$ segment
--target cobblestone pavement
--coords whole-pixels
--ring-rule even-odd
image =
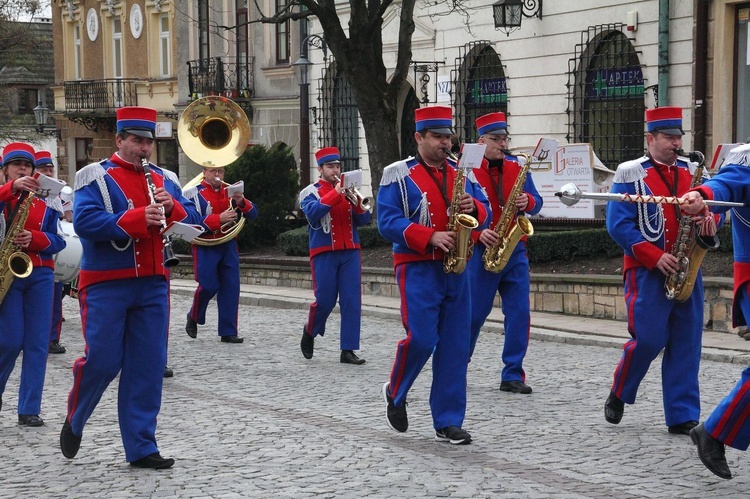
[[[364,317],[361,356],[368,360],[362,367],[339,364],[338,317],[332,315],[327,336],[317,340],[314,359],[304,360],[298,346],[306,311],[295,303],[286,308],[240,307],[242,345],[220,343],[215,333],[216,303],[209,306],[208,322],[193,341],[184,333],[184,319],[191,298],[173,294],[169,365],[175,369],[175,378],[165,380],[163,404],[158,426],[158,441],[162,455],[177,459],[174,469],[158,471],[133,469],[125,462],[116,417],[116,382],[109,387],[83,434],[81,450],[74,460],[65,459],[59,451],[59,432],[64,419],[65,400],[72,383],[71,365],[83,348],[76,302],[66,299],[62,342],[69,352],[49,357],[42,416],[48,424],[41,428],[18,428],[16,414],[20,360],[8,384],[0,417],[3,462],[0,468],[0,497],[225,497],[502,497],[512,498],[745,497],[750,486],[750,458],[744,453],[728,449],[728,461],[736,478],[728,482],[715,477],[702,466],[688,437],[669,435],[664,427],[658,361],[645,380],[636,406],[627,406],[623,422],[616,427],[604,421],[602,408],[620,352],[616,349],[532,340],[526,363],[528,381],[535,391],[530,397],[500,392],[498,359],[503,337],[496,333],[482,334],[469,373],[469,402],[465,426],[475,439],[473,445],[457,446],[435,442],[428,405],[431,374],[428,365],[409,394],[409,431],[402,435],[387,428],[380,388],[387,378],[402,329],[397,319]],[[727,363],[703,361],[701,375],[704,418],[735,382],[743,367]]]

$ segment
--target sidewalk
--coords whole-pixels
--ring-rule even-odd
[[[620,348],[629,337],[626,322],[552,313],[531,312],[531,338],[535,340],[582,345],[590,345]],[[311,290],[299,288],[242,284],[241,289],[240,304],[245,305],[305,310],[314,299]],[[750,341],[745,340],[734,334],[724,332],[704,331],[702,359],[750,366]],[[362,295],[363,317],[371,316],[392,319],[399,319],[399,299],[374,295]],[[193,280],[182,279],[171,279],[171,294],[191,296],[197,286]],[[496,333],[502,333],[503,316],[499,308],[494,307],[482,330]]]

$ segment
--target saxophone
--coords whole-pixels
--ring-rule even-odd
[[[465,269],[468,261],[471,257],[473,248],[473,242],[471,236],[471,232],[480,225],[475,218],[467,214],[460,213],[460,199],[465,192],[464,183],[464,170],[458,167],[457,172],[453,185],[451,204],[449,211],[449,220],[447,230],[456,233],[456,243],[453,249],[445,253],[443,266],[445,273],[452,273],[461,274]],[[443,149],[447,156],[456,161],[459,159],[448,149]]]
[[[682,302],[688,299],[691,294],[697,278],[697,274],[701,266],[703,258],[709,249],[714,249],[719,247],[718,237],[714,235],[708,236],[701,235],[690,215],[683,214],[680,219],[679,230],[671,253],[678,259],[679,269],[665,278],[666,297],[671,300]],[[698,163],[691,182],[691,188],[695,187],[700,184],[702,179],[705,159],[703,154],[697,151],[687,153],[681,150],[674,150],[679,155],[688,157],[690,161]]]
[[[29,276],[34,268],[28,255],[22,251],[22,248],[14,242],[16,235],[23,231],[34,197],[29,191],[23,191],[16,212],[0,246],[0,304],[2,303],[15,277],[16,278],[25,278]]]
[[[517,209],[514,202],[522,191],[531,164],[530,155],[521,153],[525,161],[502,210],[502,215],[494,229],[499,237],[494,245],[486,249],[483,255],[484,267],[487,271],[495,273],[501,272],[507,264],[511,255],[517,244],[524,235],[529,236],[533,235],[534,229],[529,219],[521,214],[516,219]],[[515,218],[516,224],[511,227]]]

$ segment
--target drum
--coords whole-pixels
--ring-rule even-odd
[[[54,260],[55,265],[54,272],[55,282],[70,283],[78,276],[82,257],[82,246],[79,237],[74,233],[73,223],[62,220],[60,223],[61,229],[67,246],[60,252],[55,255]]]

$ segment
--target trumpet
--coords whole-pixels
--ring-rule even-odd
[[[163,266],[168,268],[173,267],[179,264],[180,260],[175,254],[173,249],[171,236],[167,236],[163,235],[163,241],[165,258]],[[151,168],[149,165],[148,159],[144,157],[141,161],[148,188],[148,192],[151,204],[157,204],[155,197],[155,193],[156,187],[152,178]],[[166,220],[161,221],[162,230],[167,228]],[[162,205],[161,211],[164,215],[164,209]]]
[[[344,195],[349,202],[355,207],[359,207],[364,210],[370,211],[372,207],[372,198],[363,196],[355,187],[344,188]],[[335,179],[337,183],[341,182],[340,177],[334,175],[334,179]]]

